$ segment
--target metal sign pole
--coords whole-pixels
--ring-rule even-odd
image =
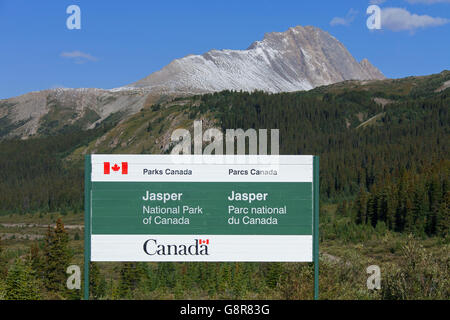
[[[90,262],[91,234],[90,225],[91,203],[91,156],[86,154],[85,159],[85,201],[84,206],[85,210],[84,228],[85,232],[84,237],[84,300],[89,300],[89,278]]]
[[[314,264],[314,299],[319,301],[319,156],[314,156],[313,169],[313,181],[314,187],[313,185],[314,193],[314,208],[313,231],[313,252],[314,258],[313,256]]]

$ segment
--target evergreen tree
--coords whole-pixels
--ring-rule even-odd
[[[45,243],[43,250],[43,272],[45,279],[45,286],[51,293],[66,293],[66,279],[67,277],[66,270],[70,263],[71,254],[68,245],[69,238],[67,232],[61,219],[57,219],[55,229],[49,226],[46,234]]]
[[[106,281],[102,274],[101,275],[100,270],[97,263],[93,262],[91,262],[90,267],[90,288],[89,286],[90,292],[90,297],[93,299],[99,299],[105,295],[106,291]]]
[[[443,237],[447,237],[449,236],[450,226],[450,191],[447,191],[440,206],[439,207],[437,213],[437,223],[436,230],[437,234]]]
[[[16,260],[8,272],[5,285],[5,299],[10,300],[36,300],[40,298],[39,288],[38,281],[36,280],[34,272],[31,266],[31,261],[25,261],[25,262],[20,259],[16,259]]]
[[[31,246],[30,251],[30,255],[31,265],[33,269],[39,277],[44,278],[43,275],[44,270],[43,265],[43,260],[40,251],[38,243],[33,243]]]
[[[265,275],[266,282],[269,288],[276,288],[280,279],[282,272],[282,264],[280,263],[269,263],[267,266],[266,277]]]
[[[131,298],[133,292],[138,286],[143,275],[142,271],[139,264],[134,262],[127,262],[122,264],[120,271],[119,294],[121,298]]]
[[[2,244],[2,242],[0,238],[0,280],[2,280],[6,277],[7,271],[7,260],[5,256],[4,255]]]
[[[367,195],[363,188],[361,188],[357,199],[355,202],[356,219],[356,223],[363,223],[363,224],[367,223]]]
[[[450,161],[446,160],[425,168],[421,173],[414,173],[414,169],[403,170],[399,177],[394,176],[384,181],[377,182],[369,193],[361,191],[355,202],[354,209],[356,213],[355,223],[365,224],[364,215],[368,218],[372,226],[376,226],[380,222],[384,222],[389,229],[401,232],[412,233],[419,236],[427,235],[431,236],[435,235],[446,236],[450,227],[448,191],[444,193],[450,180]],[[366,202],[366,211],[363,210]]]

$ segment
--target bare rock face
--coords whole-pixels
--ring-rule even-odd
[[[135,113],[141,109],[148,95],[138,90],[129,90],[122,92],[113,92],[109,90],[95,89],[66,89],[60,88],[28,93],[15,98],[0,100],[0,139],[16,137],[25,138],[35,135],[46,134],[51,134],[63,129],[67,126],[74,125],[81,129],[86,129],[94,127],[96,123],[101,122],[114,113],[124,116]]]
[[[368,77],[368,79],[380,80],[385,79],[385,77],[381,72],[381,71],[371,64],[368,59],[363,59],[360,63],[361,66],[366,73]]]
[[[325,31],[311,26],[304,27],[298,26],[285,32],[275,32],[266,34],[263,40],[254,42],[247,50],[213,50],[201,55],[191,55],[175,60],[161,70],[156,72],[141,80],[126,87],[137,88],[160,92],[172,92],[195,93],[230,90],[281,92],[305,90],[346,80],[363,80],[384,79],[383,74],[365,59],[359,64],[343,45],[336,39]]]
[[[212,50],[202,55],[191,55],[173,61],[162,69],[135,83],[122,87],[109,90],[97,89],[55,89],[29,93],[15,98],[0,100],[0,138],[18,137],[25,138],[31,135],[51,134],[67,126],[75,125],[82,129],[91,128],[113,114],[120,119],[138,111],[151,100],[155,100],[164,95],[174,96],[196,94],[226,90],[285,92],[305,90],[346,80],[363,80],[384,79],[384,75],[366,59],[358,63],[343,45],[328,33],[312,26],[303,27],[299,26],[283,32],[266,33],[263,40],[254,42],[247,50]]]

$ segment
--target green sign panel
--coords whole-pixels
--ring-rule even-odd
[[[242,182],[238,183],[230,182],[92,182],[92,211],[96,213],[92,217],[92,234],[136,234],[231,235],[312,235],[312,183],[308,182]]]
[[[316,276],[318,275],[318,158],[310,156],[196,156],[147,155],[94,155],[86,157],[86,225],[86,254],[85,269],[87,273],[90,261],[244,261],[316,262]],[[318,290],[316,281],[316,295]]]

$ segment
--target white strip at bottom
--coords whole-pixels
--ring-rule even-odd
[[[311,235],[91,235],[91,261],[136,261],[159,262],[168,261],[177,262],[183,261],[236,262],[313,262],[313,239]]]

